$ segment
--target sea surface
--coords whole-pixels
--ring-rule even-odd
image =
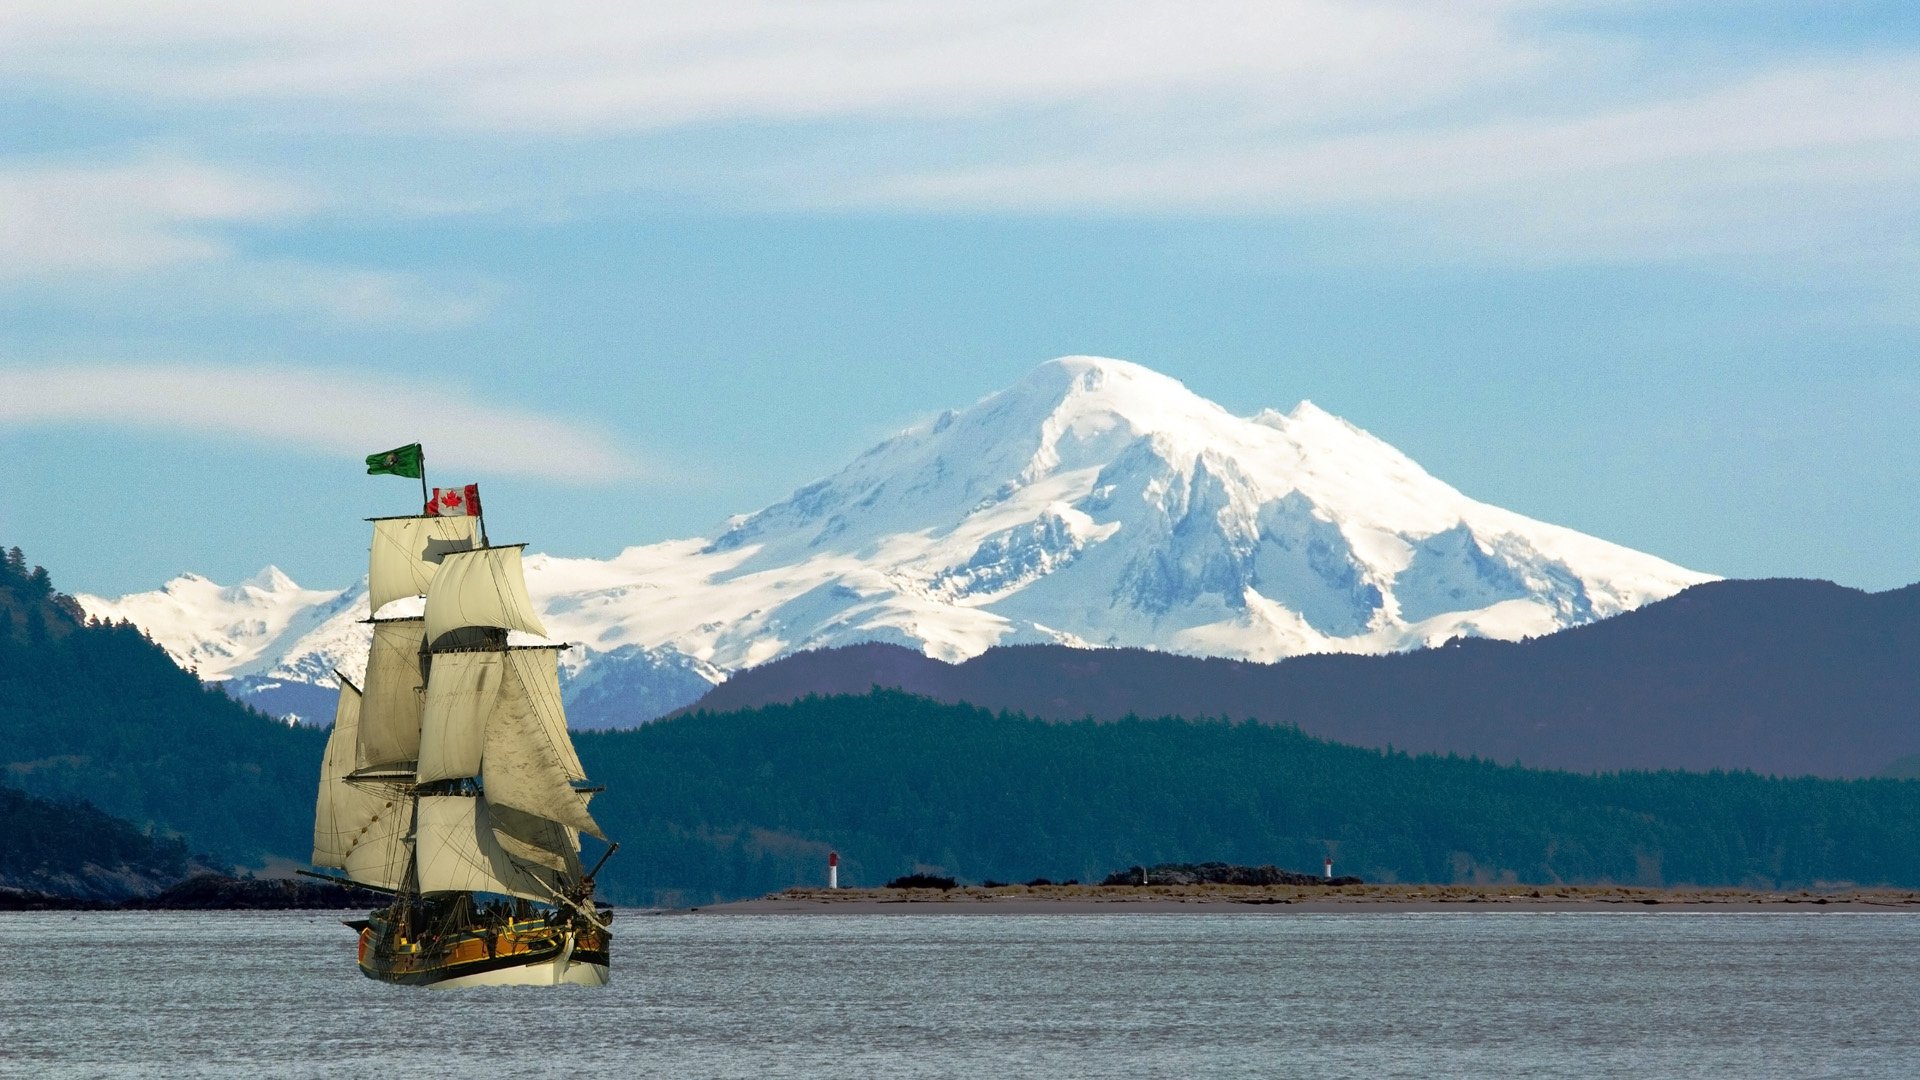
[[[333,913],[0,913],[0,1073],[8,1076],[767,1077],[1514,1077],[1920,1077],[1920,914],[1438,913],[1300,915],[656,916],[625,912],[616,923],[614,984],[605,988],[422,990],[379,985],[357,974],[352,935]]]

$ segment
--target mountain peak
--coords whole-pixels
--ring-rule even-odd
[[[997,481],[1023,487],[1044,475],[1109,464],[1130,445],[1142,439],[1157,441],[1162,453],[1187,460],[1205,447],[1233,441],[1231,432],[1245,423],[1173,378],[1136,363],[1102,357],[1070,356],[1044,362],[1013,387],[985,399],[960,415],[958,427],[972,442],[991,442],[999,452],[989,458],[969,457],[980,461],[995,460],[1014,470]]]
[[[1111,358],[1075,355],[1056,358],[1040,364],[1012,388],[983,400],[981,407],[1008,397],[1036,397],[1053,406],[1052,411],[1107,411],[1137,422],[1165,414],[1171,406],[1182,412],[1203,406],[1226,414],[1175,379],[1136,363]]]
[[[1096,388],[1109,380],[1125,380],[1149,382],[1184,387],[1176,380],[1143,365],[1120,359],[1088,355],[1071,355],[1050,359],[1038,365],[1024,378],[1023,382],[1051,383],[1063,379],[1077,380],[1088,389]]]
[[[288,591],[298,591],[299,587],[293,580],[275,565],[269,564],[251,577],[245,580],[240,584],[273,593]]]
[[[1079,640],[1268,659],[1310,651],[1388,651],[1460,635],[1530,636],[1630,608],[1706,578],[1677,566],[1473,501],[1384,441],[1309,401],[1240,418],[1149,367],[1110,358],[1069,355],[1040,364],[1012,386],[873,448],[846,468],[735,525],[703,554],[749,550],[724,573],[728,582],[773,573],[795,585],[817,572],[827,593],[807,593],[804,647],[855,640],[905,640],[942,656],[968,656],[989,644],[1028,640]]]
[[[1657,558],[1475,501],[1434,477],[1386,442],[1308,401],[1242,418],[1139,363],[1072,355],[1039,364],[1006,389],[912,427],[757,513],[729,520],[719,537],[630,548],[612,560],[528,558],[529,588],[554,636],[584,646],[568,678],[602,664],[720,676],[803,650],[877,640],[957,661],[996,645],[1049,642],[1123,646],[1262,660],[1315,652],[1391,652],[1468,635],[1519,639],[1628,610],[1708,578]],[[206,670],[316,681],[350,658],[365,595],[305,593],[271,566],[216,604],[207,585],[97,605],[103,615],[128,615]],[[626,685],[602,670],[592,685]]]
[[[1143,375],[1156,378],[1167,377],[1142,365],[1130,361],[1087,354],[1076,354],[1057,357],[1042,362],[1033,369],[1028,378],[1057,370],[1077,375],[1089,372],[1110,373],[1125,375]]]
[[[270,564],[251,576],[233,585],[220,590],[220,597],[227,602],[242,605],[263,605],[278,606],[299,596],[303,591],[296,583],[276,566]]]

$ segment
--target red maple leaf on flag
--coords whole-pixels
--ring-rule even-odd
[[[477,516],[482,512],[477,485],[465,485],[464,487],[434,488],[423,510],[427,516]]]

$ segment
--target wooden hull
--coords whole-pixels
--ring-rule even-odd
[[[359,931],[359,967],[368,978],[405,985],[456,987],[512,985],[605,985],[610,979],[609,935],[604,930],[553,924],[542,918],[512,922],[504,927],[468,926],[424,940],[410,940],[376,916]]]

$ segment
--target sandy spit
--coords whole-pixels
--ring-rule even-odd
[[[1194,885],[1190,886],[1065,886],[935,889],[792,889],[757,899],[671,910],[661,914],[736,915],[875,915],[1116,914],[1232,914],[1269,915],[1347,913],[1537,911],[1688,912],[1920,912],[1920,891],[1843,889],[1773,892],[1732,889],[1531,886],[1519,885],[1469,886],[1366,885],[1337,888]]]

